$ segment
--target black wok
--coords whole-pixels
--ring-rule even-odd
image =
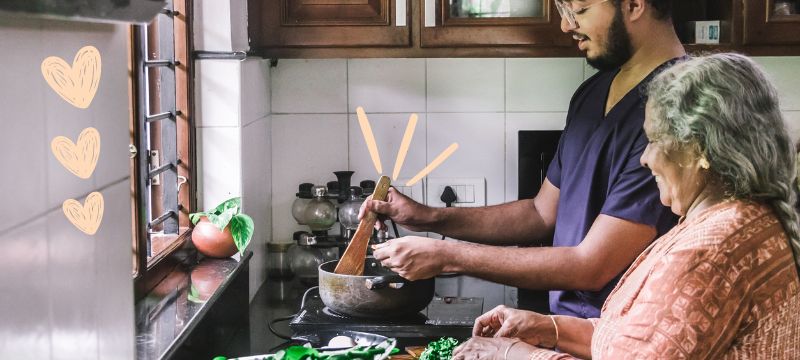
[[[338,261],[334,260],[319,265],[319,291],[321,299],[326,306],[337,313],[356,317],[373,318],[390,318],[414,314],[425,308],[433,298],[435,282],[434,278],[412,281],[403,278],[381,265],[379,261],[373,258],[367,258],[365,262],[364,275],[360,276],[335,274],[334,270]]]

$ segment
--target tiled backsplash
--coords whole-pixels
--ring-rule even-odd
[[[332,171],[347,169],[355,171],[354,182],[378,178],[355,115],[355,108],[361,105],[366,111],[378,144],[384,174],[391,174],[409,116],[414,112],[420,116],[400,178],[410,179],[450,144],[456,142],[460,147],[449,159],[432,173],[429,177],[480,177],[486,179],[487,204],[496,204],[516,199],[516,171],[516,129],[562,129],[565,113],[573,92],[591,72],[581,58],[533,59],[491,59],[370,59],[280,60],[271,73],[273,128],[273,241],[288,241],[293,231],[304,230],[291,219],[290,206],[300,182],[321,184],[334,179]]]

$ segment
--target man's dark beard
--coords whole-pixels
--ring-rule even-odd
[[[618,68],[628,61],[632,55],[632,47],[629,35],[625,27],[622,17],[622,8],[618,8],[608,32],[607,41],[607,47],[605,52],[594,58],[587,57],[587,63],[596,69],[602,71],[612,70]]]

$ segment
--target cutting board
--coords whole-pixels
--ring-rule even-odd
[[[377,214],[367,210],[358,227],[353,237],[337,265],[334,271],[336,274],[349,275],[363,275],[367,247],[377,219]],[[373,200],[385,201],[390,185],[390,179],[386,176],[381,176],[376,186],[372,196]]]

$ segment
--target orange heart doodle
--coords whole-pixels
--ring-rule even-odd
[[[63,136],[58,136],[53,139],[51,143],[51,149],[57,160],[68,170],[77,176],[83,179],[88,179],[92,174],[96,166],[99,157],[100,149],[100,134],[96,129],[91,127],[83,130],[77,140],[77,144],[73,143],[70,139]]]
[[[99,52],[94,46],[85,46],[76,53],[71,67],[61,58],[54,56],[47,57],[41,64],[42,74],[51,88],[65,100],[74,106],[84,109],[88,108],[94,97],[99,85],[101,73],[101,57]]]
[[[104,200],[102,194],[98,192],[93,192],[87,196],[83,205],[79,202],[73,199],[69,199],[63,202],[62,209],[68,220],[80,230],[88,235],[94,235],[101,224],[104,208]]]

